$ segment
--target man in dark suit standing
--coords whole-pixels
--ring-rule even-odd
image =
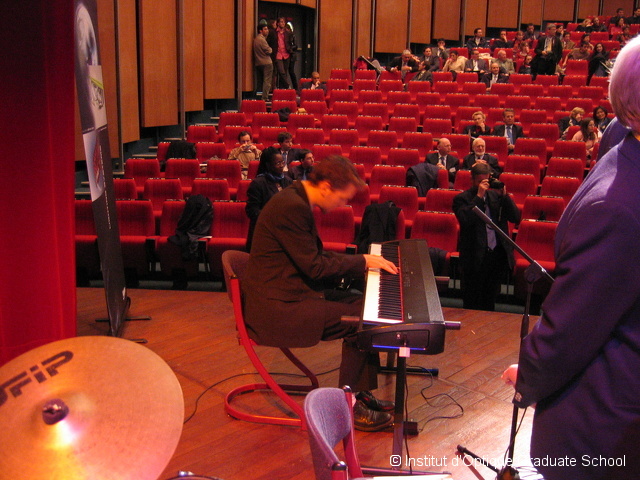
[[[471,170],[474,164],[479,163],[483,163],[489,166],[492,176],[497,177],[502,173],[502,170],[498,163],[498,158],[486,153],[486,144],[483,138],[476,138],[472,144],[472,148],[473,152],[468,155],[464,158],[463,165],[463,169]]]
[[[330,156],[319,162],[307,180],[295,181],[292,186],[273,196],[261,211],[256,224],[249,260],[245,270],[251,273],[243,278],[242,289],[245,301],[244,312],[249,336],[261,345],[296,348],[310,347],[324,340],[344,339],[338,385],[349,385],[355,391],[361,393],[354,407],[355,428],[367,431],[375,431],[386,428],[393,423],[393,418],[387,411],[394,408],[392,403],[379,401],[367,391],[377,388],[378,354],[359,350],[354,340],[358,326],[343,323],[340,318],[345,315],[360,316],[362,307],[362,295],[335,289],[343,276],[363,277],[368,268],[379,268],[394,274],[399,273],[394,264],[380,256],[363,254],[351,255],[325,251],[318,235],[313,212],[316,206],[324,213],[345,205],[364,184],[353,165],[342,156]]]
[[[556,24],[551,22],[547,24],[545,36],[539,38],[535,51],[536,56],[533,61],[533,77],[540,75],[554,75],[556,71],[556,67],[562,57],[562,42],[556,35]]]
[[[515,124],[515,111],[509,107],[503,110],[503,124],[495,126],[493,133],[496,136],[503,136],[507,138],[509,153],[514,150],[515,143],[518,138],[525,137],[521,126]]]
[[[464,309],[475,309],[491,311],[495,310],[495,303],[503,277],[514,265],[513,247],[509,244],[474,213],[473,209],[476,205],[491,218],[503,232],[508,232],[508,221],[515,223],[520,222],[520,212],[515,204],[504,188],[494,190],[490,185],[491,170],[488,164],[476,163],[471,170],[473,186],[453,199],[453,210],[460,224],[460,257],[463,303]]]
[[[441,137],[437,146],[437,152],[431,153],[426,156],[425,162],[436,166],[440,169],[446,169],[448,172],[448,177],[451,189],[455,180],[455,176],[459,168],[459,159],[455,156],[450,154],[451,150],[451,141],[446,137]]]

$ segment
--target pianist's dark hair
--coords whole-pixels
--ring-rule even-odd
[[[363,188],[365,184],[358,174],[354,166],[347,158],[337,155],[332,155],[324,159],[314,166],[313,170],[307,179],[314,185],[318,185],[322,181],[327,181],[335,191],[344,189],[349,185],[354,185],[359,191]]]

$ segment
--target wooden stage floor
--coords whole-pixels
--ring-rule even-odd
[[[153,320],[126,322],[123,338],[147,338],[147,346],[170,364],[182,387],[185,403],[185,418],[194,415],[184,426],[179,443],[160,480],[172,479],[181,470],[225,480],[274,479],[312,480],[314,476],[306,432],[296,428],[241,422],[226,415],[223,408],[224,395],[232,388],[259,379],[237,341],[231,305],[225,292],[146,290],[129,290],[132,316],[149,315]],[[411,356],[407,364],[439,368],[439,376],[433,379],[422,375],[409,375],[408,416],[419,424],[420,434],[408,438],[409,458],[420,470],[449,471],[456,480],[493,479],[496,474],[482,465],[467,466],[455,453],[458,443],[501,466],[508,443],[512,413],[512,388],[503,384],[499,376],[508,365],[517,361],[521,315],[444,308],[445,319],[462,322],[461,331],[446,331],[445,353],[435,356]],[[100,288],[78,288],[78,335],[105,335],[109,328],[103,323],[95,323],[94,319],[105,316],[104,290]],[[321,386],[337,386],[337,369],[340,357],[340,341],[295,351],[314,372],[329,372],[319,377]],[[362,465],[389,467],[393,432],[389,431],[374,433],[357,432],[357,446]],[[532,411],[528,409],[517,438],[514,463],[523,478],[538,478],[531,470],[528,458]],[[264,412],[287,412],[272,395],[254,392],[240,397],[237,402],[253,410]],[[276,349],[260,347],[259,351],[270,372],[295,372]],[[394,398],[394,376],[381,373],[376,395],[387,400]],[[290,382],[291,377],[276,377]],[[206,391],[197,404],[195,400]]]

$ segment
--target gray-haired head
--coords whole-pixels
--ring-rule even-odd
[[[610,77],[609,94],[612,107],[618,119],[622,124],[636,132],[640,132],[640,97],[638,93],[640,90],[640,70],[638,67],[640,64],[640,37],[637,36],[626,44],[617,57]]]

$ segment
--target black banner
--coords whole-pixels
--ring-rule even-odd
[[[113,181],[105,103],[104,86],[102,80],[102,70],[100,62],[97,28],[97,6],[95,0],[75,0],[75,42],[76,46],[75,67],[76,84],[82,130],[94,217],[110,327],[110,335],[119,337],[129,304],[125,283],[123,262],[115,204]]]

